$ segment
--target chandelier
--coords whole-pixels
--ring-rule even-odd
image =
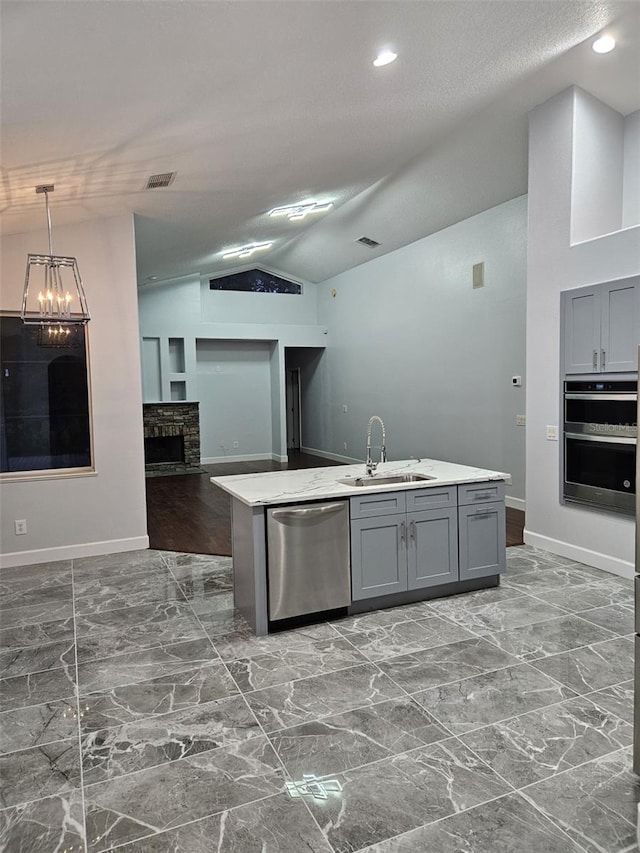
[[[36,193],[45,195],[48,228],[49,254],[28,254],[21,313],[21,319],[26,324],[36,324],[62,327],[68,325],[85,325],[90,319],[86,298],[76,259],[68,256],[54,255],[52,245],[51,218],[49,209],[48,194],[54,191],[54,185],[40,185],[35,188]]]

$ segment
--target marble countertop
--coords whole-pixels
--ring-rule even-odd
[[[370,492],[421,489],[494,480],[510,481],[510,474],[466,466],[439,460],[419,459],[380,463],[375,473],[378,478],[403,473],[425,474],[434,478],[429,480],[395,484],[373,484],[363,487],[342,484],[339,480],[365,476],[365,463],[325,467],[218,477],[211,477],[211,482],[248,506],[277,505],[315,500],[344,498]]]

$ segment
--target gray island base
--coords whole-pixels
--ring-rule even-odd
[[[497,586],[506,564],[506,537],[504,487],[508,474],[433,460],[382,463],[373,477],[365,477],[364,465],[343,466],[210,478],[232,496],[232,539],[235,604],[258,636],[283,627],[290,622],[270,619],[270,613],[283,612],[273,594],[282,597],[282,578],[274,578],[274,547],[283,545],[277,539],[290,534],[271,530],[270,513],[294,519],[298,514],[309,527],[309,552],[298,530],[295,548],[291,548],[286,569],[290,582],[311,589],[311,596],[299,611],[287,614],[296,618],[327,619],[327,607],[314,607],[313,588],[321,591],[322,582],[345,589],[339,608],[334,605],[329,613],[337,616],[357,613]],[[345,533],[337,543],[336,527],[320,528],[326,522],[322,516],[341,513],[346,518]],[[326,551],[325,567],[318,563],[318,551]],[[313,576],[302,576],[313,565]],[[337,564],[345,577],[336,576]],[[332,531],[322,540],[322,530]]]

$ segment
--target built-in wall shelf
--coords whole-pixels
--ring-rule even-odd
[[[186,401],[186,381],[171,381],[170,384],[171,401]]]
[[[189,371],[188,349],[183,337],[142,337],[142,358],[143,398],[145,402],[185,402],[190,390],[189,386],[193,379],[193,371]]]
[[[184,338],[168,338],[169,371],[172,373],[185,374],[185,355]]]

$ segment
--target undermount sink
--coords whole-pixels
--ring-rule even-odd
[[[374,475],[359,477],[352,477],[338,480],[339,483],[352,487],[371,487],[381,485],[390,485],[417,482],[436,479],[434,476],[423,474],[408,474],[403,474],[383,476],[378,476]]]

